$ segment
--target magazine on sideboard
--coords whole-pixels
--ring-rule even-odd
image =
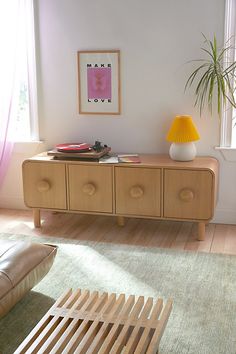
[[[139,163],[141,162],[140,158],[138,154],[119,154],[118,157],[118,161],[121,163]]]
[[[106,164],[113,163],[140,163],[141,161],[141,160],[138,154],[116,154],[110,153],[99,159],[100,164],[101,163],[108,163]]]

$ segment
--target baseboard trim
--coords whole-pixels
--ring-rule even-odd
[[[0,208],[11,209],[17,209],[24,210],[29,209],[25,206],[23,198],[18,197],[8,197],[0,196]]]
[[[211,222],[215,223],[232,224],[236,224],[236,211],[235,209],[223,208],[216,208],[214,217]]]

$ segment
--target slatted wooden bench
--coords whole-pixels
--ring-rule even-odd
[[[136,299],[134,295],[126,297],[123,293],[122,295],[94,292],[79,289],[74,292],[70,289],[63,294],[55,303],[19,347],[14,354],[33,353],[41,354],[44,353],[61,353],[65,354],[76,353],[102,354],[113,353],[123,353],[127,354],[136,353],[145,353],[149,354],[158,352],[159,343],[166,326],[172,307],[172,301],[168,300],[165,306],[163,306],[163,300],[159,299],[154,303],[153,298],[149,297],[146,301],[142,295]]]

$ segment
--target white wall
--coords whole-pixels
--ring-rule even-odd
[[[217,157],[220,161],[220,191],[215,221],[232,223],[236,222],[236,191],[234,184],[236,173],[236,165],[225,161],[214,148],[219,144],[219,122],[217,116],[211,117],[206,111],[201,119],[198,112],[193,106],[194,98],[191,92],[184,93],[184,86],[189,73],[193,68],[193,64],[186,64],[189,60],[201,57],[200,48],[202,44],[201,31],[210,38],[215,33],[221,44],[223,39],[224,17],[224,0],[167,0],[163,1],[153,0],[98,0],[94,1],[80,0],[36,0],[37,48],[39,88],[40,137],[44,140],[48,148],[59,142],[81,141],[94,142],[96,138],[111,146],[114,151],[161,153],[168,152],[169,145],[164,139],[173,117],[177,114],[192,114],[202,139],[197,143],[198,155],[209,155]],[[77,50],[121,49],[122,112],[121,116],[91,116],[78,114],[77,69],[76,55]]]
[[[23,198],[23,186],[21,168],[22,162],[26,159],[39,153],[46,150],[46,146],[41,142],[30,142],[28,143],[16,143],[14,147],[12,157],[10,163],[8,167],[8,171],[5,177],[2,185],[0,191],[0,207],[14,209],[21,209],[25,208]]]

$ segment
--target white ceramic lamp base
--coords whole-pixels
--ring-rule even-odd
[[[169,154],[171,158],[172,159],[178,161],[192,161],[196,156],[196,147],[194,143],[193,142],[190,142],[186,143],[172,143],[170,147]]]

